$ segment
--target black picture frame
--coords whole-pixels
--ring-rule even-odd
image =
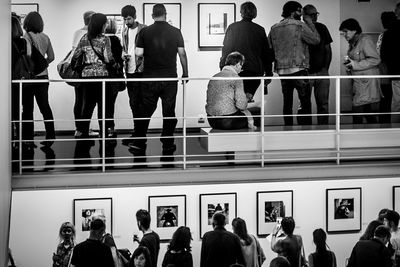
[[[392,200],[393,210],[399,213],[400,213],[400,186],[393,186],[392,191]]]
[[[362,227],[362,191],[361,187],[355,187],[351,188],[336,188],[326,189],[326,227],[327,233],[333,234],[348,233],[353,233],[360,232]]]
[[[13,12],[17,15],[19,16],[22,25],[25,18],[28,13],[34,11],[39,12],[39,4],[37,3],[11,3],[11,12]]]
[[[167,13],[167,22],[171,25],[177,28],[181,29],[182,23],[182,10],[181,3],[161,3],[165,6]],[[143,23],[147,25],[151,25],[154,22],[151,15],[153,6],[158,3],[143,3]]]

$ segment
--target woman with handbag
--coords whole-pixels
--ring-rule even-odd
[[[257,239],[253,235],[249,235],[247,231],[246,222],[242,219],[238,217],[238,218],[233,219],[232,224],[233,232],[238,236],[240,240],[241,248],[245,261],[247,267],[261,267],[266,258],[264,253]]]
[[[110,38],[104,35],[104,31],[107,25],[107,18],[104,14],[98,13],[92,14],[92,16],[88,26],[88,32],[81,39],[76,49],[72,58],[71,65],[76,69],[81,69],[81,76],[83,79],[106,78],[110,77],[107,68],[107,64],[114,64],[114,59],[112,55]],[[77,130],[80,134],[75,136],[82,138],[89,137],[89,131],[90,119],[97,103],[97,109],[99,125],[102,134],[102,90],[102,82],[82,82],[83,96],[83,104],[82,119],[84,120],[77,123]]]
[[[328,250],[327,251],[327,246],[326,242],[327,236],[324,230],[320,228],[313,231],[313,241],[316,246],[316,250],[315,252],[310,254],[308,258],[309,260],[309,266],[312,267],[337,267],[336,259],[335,255],[332,251]]]
[[[56,137],[55,132],[53,113],[49,103],[48,94],[49,82],[41,82],[39,83],[35,83],[27,84],[23,87],[22,102],[23,107],[22,118],[25,122],[23,123],[22,136],[25,141],[23,144],[29,148],[37,147],[36,146],[33,141],[34,135],[34,121],[33,123],[34,97],[43,116],[46,133],[46,140],[41,142],[42,145],[49,147],[53,144]],[[47,35],[43,33],[44,23],[41,15],[37,12],[31,12],[24,18],[23,27],[26,32],[23,37],[27,40],[27,54],[31,56],[34,64],[34,69],[35,79],[45,80],[49,79],[47,67],[54,59],[54,53],[50,39]]]

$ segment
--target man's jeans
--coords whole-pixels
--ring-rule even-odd
[[[300,102],[300,105],[298,109],[298,114],[311,114],[311,89],[309,80],[299,79],[282,79],[281,81],[283,97],[283,115],[292,115],[293,97],[293,92],[295,88],[296,88]],[[312,125],[312,116],[297,116],[297,123],[300,125]],[[308,76],[308,72],[305,70],[304,70],[288,75],[280,75],[281,77],[300,76]],[[290,126],[293,125],[293,117],[289,116],[285,116],[284,121],[286,126]]]
[[[330,79],[314,79],[316,80],[311,79],[310,81],[310,85],[314,90],[314,95],[317,107],[317,113],[320,114],[329,114],[329,95],[330,83]],[[317,119],[318,125],[325,125],[329,123],[329,116],[318,116]],[[318,72],[309,75],[312,76],[327,76],[329,75],[328,71],[324,69]]]
[[[134,128],[136,124],[136,122],[135,118],[139,117],[138,111],[140,96],[140,87],[142,82],[136,82],[130,81],[132,82],[127,82],[127,88],[129,99],[129,103],[132,113],[134,121]],[[136,74],[127,73],[125,78],[136,78],[138,77],[134,75]]]

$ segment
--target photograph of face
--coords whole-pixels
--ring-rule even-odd
[[[99,218],[106,222],[106,219],[104,209],[82,209],[82,218],[81,216],[82,222],[82,231],[89,231],[90,229],[90,224],[92,220]]]
[[[224,214],[226,218],[226,224],[230,223],[229,222],[229,203],[209,203],[208,206],[208,225],[212,225],[212,219],[214,214],[218,212],[220,212]]]
[[[174,206],[157,206],[157,227],[174,227],[178,226],[178,206],[176,205]]]
[[[284,201],[266,201],[265,204],[265,222],[276,222],[278,218],[286,217],[285,216],[285,206],[283,202]]]
[[[346,199],[344,198],[340,198],[336,199],[335,197],[334,202],[334,209],[335,207],[334,215],[334,219],[353,219],[354,217],[354,198],[350,198]]]

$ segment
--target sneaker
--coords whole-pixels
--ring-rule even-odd
[[[107,138],[115,138],[117,137],[116,130],[115,132],[114,128],[108,128],[107,131]]]
[[[89,129],[88,136],[91,137],[99,137],[100,136],[99,132],[95,131],[91,129]]]

